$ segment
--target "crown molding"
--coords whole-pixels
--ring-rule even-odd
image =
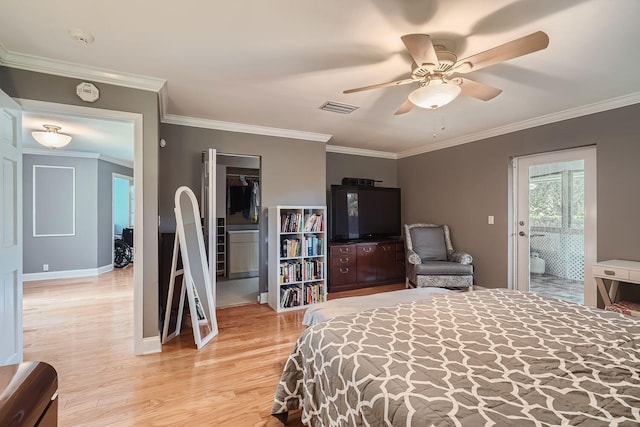
[[[67,151],[33,148],[23,148],[22,154],[60,157],[83,158],[88,159],[95,159],[104,161],[129,168],[133,168],[133,162],[115,158],[98,153],[89,152]]]
[[[133,74],[116,72],[80,64],[46,58],[9,51],[0,45],[0,65],[4,65],[9,67],[78,79],[85,80],[150,91],[158,92],[166,85],[166,80]]]
[[[380,151],[365,149],[354,148],[331,145],[326,145],[326,152],[336,153],[343,154],[353,155],[389,159],[397,159],[398,157],[396,153]]]
[[[397,158],[404,158],[468,143],[480,140],[540,126],[561,121],[575,118],[640,103],[640,92],[636,92],[607,100],[561,111],[518,122],[503,126],[474,133],[455,138],[448,139],[432,144],[404,151],[397,153]]]
[[[281,128],[277,128],[255,125],[206,119],[195,118],[184,116],[179,116],[170,114],[166,114],[162,119],[163,123],[201,128],[262,135],[313,141],[326,143],[333,135],[301,131]]]

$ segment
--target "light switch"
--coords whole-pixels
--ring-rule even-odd
[[[494,216],[488,216],[488,224],[493,225],[494,223]]]

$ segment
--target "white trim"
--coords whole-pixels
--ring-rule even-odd
[[[143,114],[135,114],[134,123],[134,166],[133,170],[134,184],[134,246],[138,259],[143,259],[144,231],[144,216],[143,195],[144,191],[143,178],[144,173],[143,166]],[[140,264],[134,271],[134,354],[138,355],[143,354],[147,354],[148,350],[144,335],[144,282],[143,269]],[[156,338],[161,351],[159,334]]]
[[[333,135],[301,131],[281,128],[277,128],[239,123],[189,117],[167,114],[162,117],[162,123],[194,127],[243,133],[296,139],[313,141],[326,143]]]
[[[95,276],[114,270],[113,264],[109,264],[104,266],[96,268],[73,270],[54,271],[34,273],[27,273],[23,274],[23,281],[50,280],[82,277]]]
[[[0,50],[0,65],[31,71],[85,80],[150,91],[159,92],[166,83],[166,80],[162,79],[127,73],[120,72],[74,63],[14,52],[9,51],[4,48]]]
[[[160,335],[155,335],[157,336],[147,337],[143,338],[141,346],[141,352],[137,355],[145,355],[162,352],[161,339]]]
[[[268,297],[269,293],[267,292],[263,292],[259,294],[258,299],[258,303],[262,304],[266,304],[268,301]]]
[[[396,153],[364,149],[346,147],[330,145],[326,145],[326,152],[336,153],[343,154],[355,155],[389,159],[398,159],[398,155]]]
[[[51,237],[74,236],[76,235],[76,168],[72,166],[67,166],[45,165],[34,164],[32,167],[32,237]],[[72,229],[70,233],[60,233],[38,234],[36,231],[36,223],[37,201],[36,173],[37,169],[67,169],[71,170],[72,186],[72,206],[71,215]]]
[[[455,146],[497,136],[556,122],[567,120],[609,110],[635,104],[640,102],[640,92],[636,92],[607,100],[554,113],[549,114],[491,129],[480,131],[459,137],[441,141],[437,143],[399,152],[397,155],[399,159]]]
[[[133,169],[134,165],[133,162],[115,158],[101,154],[99,154],[98,159],[107,162],[125,167],[127,167]]]
[[[23,148],[23,154],[36,155],[60,157],[87,158],[92,159],[96,159],[122,166],[130,168],[133,168],[133,162],[115,158],[99,153],[89,152],[67,151],[54,150],[34,148]]]
[[[509,288],[515,289],[524,284],[528,285],[528,281],[518,280],[529,275],[528,267],[524,272],[518,262],[520,257],[529,252],[529,242],[524,246],[525,250],[521,252],[522,244],[517,234],[522,229],[517,222],[519,221],[518,214],[521,207],[519,197],[520,175],[519,168],[526,167],[523,176],[528,172],[528,166],[540,164],[571,161],[580,159],[584,160],[585,182],[584,204],[585,208],[584,237],[584,305],[595,307],[597,303],[597,293],[595,279],[590,273],[590,268],[597,260],[597,147],[592,145],[582,147],[515,157],[512,162],[511,169],[512,188],[510,212],[512,227],[509,261],[512,276],[509,279]],[[530,224],[524,224],[527,230]],[[528,290],[521,287],[520,290]],[[528,184],[528,180],[524,184]]]
[[[128,121],[134,123],[134,177],[135,199],[135,221],[134,246],[137,256],[142,260],[143,252],[144,230],[143,226],[144,222],[143,189],[143,114],[114,110],[109,110],[91,107],[62,104],[26,99],[15,99],[20,105],[32,111],[59,112],[90,117]],[[143,354],[144,348],[143,323],[143,312],[144,308],[143,293],[143,268],[134,268],[134,290],[133,294],[134,306],[134,322],[133,327],[134,355]]]
[[[8,51],[0,42],[0,64],[15,68],[110,84],[138,89],[155,91],[159,93],[159,106],[161,122],[171,124],[236,132],[323,142],[328,142],[333,135],[246,124],[173,115],[167,113],[168,97],[165,79],[155,78],[132,74],[114,72],[99,68]],[[640,91],[607,100],[538,117],[441,141],[437,143],[419,147],[395,153],[335,146],[328,152],[394,159],[399,159],[451,147],[513,132],[635,104],[640,102]]]

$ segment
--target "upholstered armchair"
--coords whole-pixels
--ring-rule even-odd
[[[405,224],[406,274],[406,287],[412,287],[473,288],[473,273],[472,256],[467,253],[453,250],[448,225],[420,224]]]

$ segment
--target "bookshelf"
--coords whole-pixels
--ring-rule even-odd
[[[271,307],[278,312],[305,308],[312,304],[325,301],[327,292],[327,267],[326,256],[327,252],[326,213],[326,206],[275,206],[268,209],[269,219],[269,293],[268,302]]]

